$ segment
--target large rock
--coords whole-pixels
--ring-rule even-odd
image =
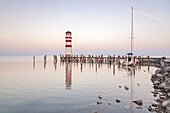
[[[101,102],[97,101],[97,104],[102,104],[104,102]]]
[[[116,100],[117,103],[121,102],[121,100],[117,99]]]
[[[166,109],[166,112],[169,113],[170,113],[170,107],[169,105]]]
[[[170,90],[170,78],[168,78],[165,80],[165,84],[164,88],[168,93]]]
[[[158,80],[154,81],[153,80],[153,85],[159,85],[160,83],[160,81],[156,81]]]
[[[153,112],[154,111],[150,105],[148,108],[149,111]]]
[[[155,72],[156,74],[160,74],[164,72],[165,71],[161,68],[157,69]]]
[[[154,74],[153,76],[152,74],[151,80],[152,82],[157,81],[159,81],[161,83],[164,81],[165,77],[161,74]]]
[[[165,72],[170,72],[170,67],[166,67],[165,70]]]
[[[166,95],[168,95],[169,98],[170,96],[170,92]]]
[[[143,104],[142,100],[137,100],[133,101],[133,102],[140,106],[144,105]]]
[[[162,106],[163,107],[165,108],[170,107],[170,99],[163,101]]]
[[[165,81],[167,86],[170,86],[170,78],[167,78]]]
[[[170,73],[166,72],[162,75],[164,76],[168,76],[169,74]]]

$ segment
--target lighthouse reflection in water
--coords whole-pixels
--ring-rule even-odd
[[[72,64],[70,63],[66,63],[65,68],[66,69],[65,72],[66,76],[65,81],[66,86],[65,89],[67,90],[71,90],[71,86],[72,82],[71,84],[72,78],[71,80],[72,76]]]

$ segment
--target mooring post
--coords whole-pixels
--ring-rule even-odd
[[[115,67],[115,54],[113,57],[113,64]]]
[[[126,54],[125,59],[127,59],[127,55]]]
[[[124,61],[125,58],[123,54],[122,58]]]
[[[95,62],[97,65],[97,54],[95,58]]]
[[[35,63],[35,56],[33,56],[33,63]]]
[[[101,63],[103,63],[103,54],[101,54]]]
[[[56,57],[58,56],[55,55],[53,56],[54,62],[55,65],[57,62],[57,58]]]
[[[89,55],[89,61],[91,64],[91,55]]]
[[[100,64],[100,56],[98,56],[98,61]]]
[[[120,64],[120,56],[118,54],[118,64]]]
[[[68,56],[66,56],[66,63],[68,63]]]
[[[133,63],[134,67],[135,65],[136,61],[135,63],[136,56],[134,56]]]
[[[46,54],[44,57],[44,63],[46,63]]]
[[[94,61],[94,56],[92,54],[92,64]]]
[[[82,54],[80,57],[80,63],[82,63]]]
[[[150,62],[150,57],[148,55],[148,66]]]
[[[65,61],[64,54],[62,57],[64,58],[62,58],[63,62]]]
[[[141,56],[138,56],[138,64],[141,65]]]
[[[112,63],[112,59],[110,55],[110,57],[109,61],[110,59],[109,63],[111,64]]]

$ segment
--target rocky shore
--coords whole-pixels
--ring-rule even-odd
[[[153,95],[155,98],[155,102],[151,104],[148,108],[148,110],[152,112],[154,111],[160,113],[170,113],[170,67],[166,67],[164,68],[160,68],[155,71],[155,74],[152,75],[151,80],[153,84],[154,90],[153,92],[152,90]]]

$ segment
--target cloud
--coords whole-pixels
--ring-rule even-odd
[[[165,20],[158,17],[156,17],[151,14],[143,12],[137,11],[135,11],[135,13],[145,16],[155,21],[165,24],[170,24],[170,21]]]

